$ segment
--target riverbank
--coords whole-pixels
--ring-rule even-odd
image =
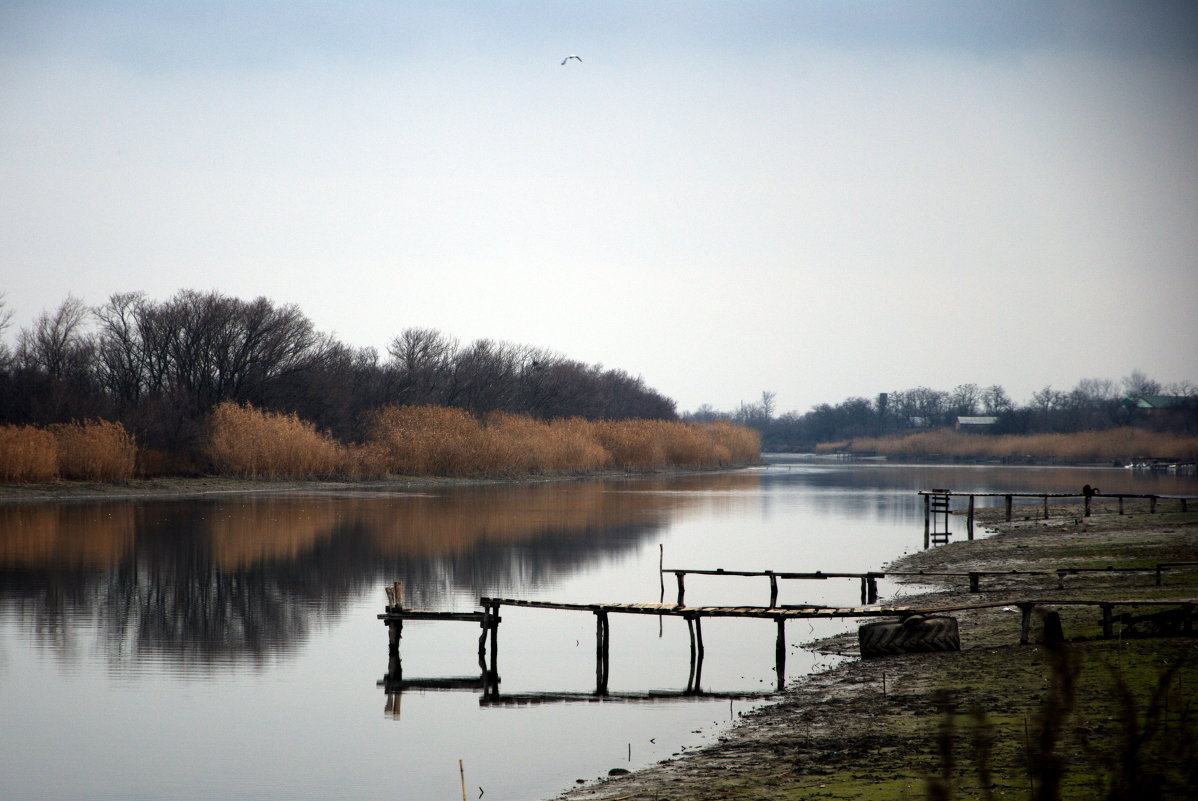
[[[1020,613],[1002,607],[958,613],[962,651],[851,661],[791,686],[777,703],[754,710],[715,744],[636,772],[583,785],[559,796],[564,801],[701,801],[705,799],[928,799],[1028,799],[1032,786],[1059,779],[1062,798],[1187,799],[1198,782],[1198,726],[1192,708],[1198,696],[1198,640],[1192,636],[1101,639],[1097,609],[1061,613],[1062,629],[1071,642],[1062,649],[1045,642],[1043,624],[1038,620],[1029,645],[1019,646]],[[981,518],[995,536],[945,545],[900,559],[885,568],[892,571],[1053,570],[1059,567],[1151,566],[1159,562],[1198,561],[1198,512],[1083,516],[1079,507],[1054,507],[1052,518],[997,522],[998,510],[985,510]],[[1198,599],[1198,567],[1168,571],[1163,586],[1156,586],[1151,573],[1078,574],[1057,587],[1056,576],[1007,576],[985,579],[982,595],[968,593],[967,579],[950,579],[932,587],[910,585],[900,593],[903,605],[928,606],[1028,599]],[[856,651],[854,634],[815,643],[816,650],[846,654]],[[951,789],[935,796],[929,781]]]
[[[67,481],[21,484],[0,484],[0,502],[41,502],[125,500],[149,497],[162,498],[192,498],[216,495],[301,493],[318,494],[342,494],[352,492],[388,492],[409,493],[459,487],[494,485],[521,485],[578,481],[735,472],[750,464],[715,468],[686,467],[648,468],[641,470],[594,470],[576,473],[536,474],[496,478],[478,477],[449,477],[422,475],[389,477],[384,479],[340,480],[307,480],[252,479],[220,476],[170,477],[125,480],[108,482]]]

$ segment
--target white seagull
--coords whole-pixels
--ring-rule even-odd
[[[570,59],[578,60],[581,64],[582,60],[579,56],[571,54],[566,57],[562,60],[561,65],[565,66]]]

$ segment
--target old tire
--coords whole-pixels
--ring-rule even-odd
[[[859,626],[859,641],[861,656],[865,658],[911,653],[954,651],[961,650],[957,619],[946,616],[930,616],[926,617],[910,617],[901,622],[883,621],[869,623]]]

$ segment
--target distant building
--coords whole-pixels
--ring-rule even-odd
[[[958,416],[956,423],[955,428],[960,431],[980,433],[988,432],[993,430],[998,420],[998,416]]]
[[[1151,410],[1163,410],[1180,408],[1185,406],[1192,400],[1186,396],[1147,395],[1138,397],[1125,399],[1121,402],[1123,406],[1128,407]]]

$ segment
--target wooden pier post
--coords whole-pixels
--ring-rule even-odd
[[[785,684],[786,643],[785,636],[785,618],[776,617],[777,633],[775,655],[775,666],[777,681],[777,690],[780,692],[784,690]]]
[[[701,674],[704,655],[704,648],[702,639],[701,620],[700,616],[695,614],[686,614],[686,618],[690,635],[690,654],[691,658],[690,671],[686,693],[701,693]]]
[[[388,602],[385,612],[403,610],[403,585],[401,581],[395,581],[391,586],[385,588]],[[388,645],[389,655],[397,656],[402,633],[402,618],[388,622],[389,645]]]
[[[1118,514],[1123,516],[1124,512],[1124,496],[1119,494],[1118,499]]]
[[[1047,493],[1043,497],[1043,519],[1047,520],[1049,517],[1049,503]]]
[[[925,524],[924,535],[924,550],[930,549],[931,513],[931,504],[930,495],[924,494],[924,520]]]
[[[1005,519],[1008,523],[1012,518],[1012,494],[1007,494],[1004,496],[1005,500]]]
[[[1029,603],[1018,604],[1022,614],[1021,623],[1020,645],[1028,645],[1031,620],[1031,616],[1034,609],[1034,605]]]
[[[485,621],[489,634],[490,645],[489,650],[489,666],[486,672],[486,684],[490,686],[493,693],[498,694],[499,675],[497,669],[498,635],[498,627],[501,620],[498,603],[490,603],[485,606],[486,617]]]
[[[980,592],[979,584],[980,578],[980,572],[971,571],[968,575],[969,579],[969,592],[974,593]]]
[[[975,501],[975,496],[970,494],[968,503],[967,520],[967,538],[972,541],[974,538]]]
[[[677,592],[677,599],[676,603],[680,606],[684,605],[685,585],[685,573],[681,571],[676,572]]]
[[[595,611],[596,623],[596,695],[607,695],[608,691],[609,661],[609,623],[607,611]]]
[[[769,573],[770,585],[770,598],[769,607],[774,609],[777,605],[778,593],[778,581],[777,576],[770,571],[766,571]]]

